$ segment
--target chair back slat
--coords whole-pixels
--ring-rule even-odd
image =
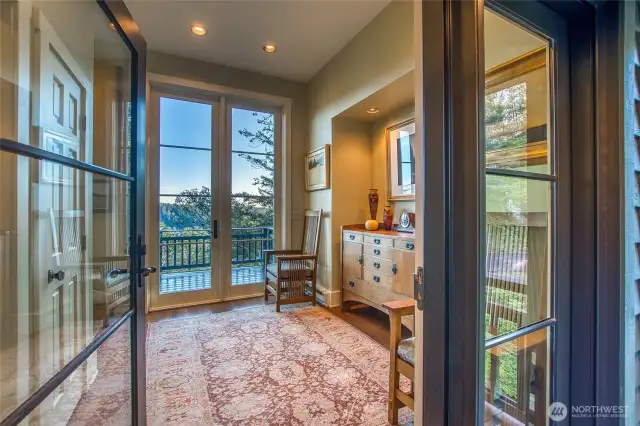
[[[322,209],[317,211],[305,211],[305,219],[301,249],[303,254],[317,255],[318,253],[320,231],[321,227]]]

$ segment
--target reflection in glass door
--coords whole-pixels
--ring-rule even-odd
[[[3,425],[130,424],[143,421],[145,395],[136,395],[132,387],[145,384],[144,337],[138,333],[144,327],[142,315],[137,315],[142,293],[139,251],[144,235],[131,194],[143,192],[144,182],[131,158],[145,159],[136,137],[139,98],[132,90],[137,75],[146,76],[144,68],[133,68],[131,43],[126,43],[117,21],[111,23],[97,2],[3,2],[0,8],[0,31],[3,35],[0,72],[2,111],[0,122],[0,305],[0,419]]]
[[[159,308],[211,301],[218,298],[217,280],[211,275],[219,273],[218,260],[214,243],[217,233],[217,221],[212,219],[212,206],[217,205],[213,182],[216,158],[213,154],[214,132],[218,127],[213,118],[217,112],[217,104],[164,95],[154,94],[152,103],[156,112],[159,148],[158,235],[158,255],[160,266],[160,274],[157,288],[152,293],[152,307]]]
[[[556,328],[555,287],[566,283],[557,281],[557,267],[567,267],[556,263],[556,229],[557,165],[552,154],[558,143],[550,104],[555,72],[549,65],[554,53],[551,38],[524,28],[486,8],[484,17],[485,33],[485,85],[486,219],[485,310],[484,421],[493,424],[522,424],[539,426],[548,424],[547,410],[551,401],[551,387],[554,380],[552,342]]]
[[[223,238],[223,247],[231,247],[224,250],[223,255],[230,256],[225,258],[224,263],[231,266],[230,273],[225,272],[226,276],[231,278],[226,287],[225,295],[232,298],[263,294],[264,280],[264,250],[273,249],[275,234],[274,230],[275,192],[275,148],[279,125],[276,112],[246,108],[241,106],[231,106],[228,113],[230,122],[229,129],[229,150],[227,155],[230,160],[230,193],[225,204],[230,210],[230,215],[222,215],[228,219],[223,222],[224,229],[231,229],[230,238]]]

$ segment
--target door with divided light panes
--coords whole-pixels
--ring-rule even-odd
[[[0,419],[3,424],[57,425],[97,423],[106,418],[117,424],[144,424],[145,418],[144,307],[144,278],[156,269],[144,265],[144,171],[137,167],[136,159],[144,161],[144,129],[139,129],[140,113],[145,110],[144,85],[146,73],[144,57],[147,45],[133,25],[125,31],[119,22],[133,22],[123,2],[30,2],[6,1],[0,7],[0,63],[0,96],[3,111],[0,120],[0,311]]]
[[[442,46],[431,53],[442,55],[443,63],[433,58],[421,65],[429,82],[440,81],[445,90],[432,92],[425,101],[424,122],[426,161],[425,211],[424,316],[425,344],[423,374],[426,389],[449,389],[444,392],[424,392],[424,424],[547,425],[559,420],[549,415],[557,402],[569,407],[570,355],[571,222],[571,135],[569,29],[567,18],[541,2],[445,1],[422,4],[425,21],[441,16],[440,27],[424,30],[424,46]]]
[[[277,213],[276,152],[281,135],[281,111],[277,108],[241,102],[214,93],[194,95],[184,88],[177,87],[172,90],[151,88],[152,144],[150,152],[151,190],[158,204],[149,207],[150,223],[159,225],[149,252],[160,264],[160,274],[151,282],[150,309],[154,310],[263,295],[264,281],[264,251],[275,247],[278,235],[274,218]]]

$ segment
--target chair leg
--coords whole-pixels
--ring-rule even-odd
[[[399,416],[400,402],[397,398],[396,393],[399,386],[399,373],[392,367],[393,368],[389,382],[389,395],[388,416],[388,420],[391,425],[397,425]]]
[[[281,289],[281,287],[280,278],[278,277],[276,281],[276,312],[280,312]]]
[[[317,302],[316,293],[316,280],[315,275],[312,281],[312,306],[316,306]]]

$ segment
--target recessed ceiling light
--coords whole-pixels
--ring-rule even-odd
[[[207,34],[207,31],[205,27],[201,25],[197,24],[195,24],[191,26],[191,32],[196,35],[201,36],[203,36]]]
[[[265,52],[269,53],[273,53],[276,51],[276,47],[275,45],[271,43],[267,43],[262,46],[262,48]]]
[[[365,111],[369,114],[375,114],[379,112],[381,110],[378,108],[370,108]]]

